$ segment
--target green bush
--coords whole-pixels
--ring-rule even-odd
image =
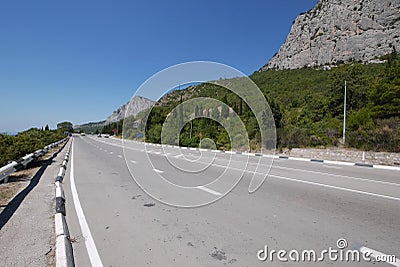
[[[6,134],[0,134],[0,166],[4,166],[10,161],[19,159],[27,154],[31,153],[39,149],[43,148],[47,145],[62,139],[66,136],[60,131],[45,131],[33,128],[26,131],[19,133],[15,136],[11,136]]]

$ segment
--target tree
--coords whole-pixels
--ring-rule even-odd
[[[400,61],[396,60],[392,54],[391,59],[386,65],[385,73],[383,78],[376,82],[372,88],[370,95],[370,99],[374,104],[374,110],[375,116],[382,118],[389,118],[395,116],[399,116],[400,114]]]
[[[221,118],[227,119],[229,116],[229,107],[226,105],[222,105],[221,110]]]
[[[62,132],[73,132],[73,124],[70,122],[65,121],[65,122],[58,123],[57,126],[57,130],[58,130]]]
[[[216,108],[216,107],[212,109],[211,116],[213,119],[218,121],[220,117],[220,114],[218,108]]]
[[[198,105],[196,105],[195,108],[195,117],[199,117],[201,115],[200,112]]]
[[[169,112],[185,100],[197,97],[208,97],[222,101],[233,109],[245,125],[250,141],[250,146],[254,149],[261,148],[260,127],[271,126],[275,122],[278,147],[289,147],[326,146],[337,145],[342,136],[344,81],[347,81],[347,145],[353,148],[393,151],[400,151],[400,58],[395,50],[392,54],[381,58],[387,60],[387,64],[362,64],[355,62],[340,65],[330,70],[307,68],[292,70],[273,70],[253,73],[250,77],[258,86],[267,99],[274,118],[270,117],[269,111],[260,114],[261,118],[260,126],[252,111],[242,98],[226,89],[221,87],[206,83],[194,86],[194,90],[183,90],[171,92],[171,97],[165,98],[165,102],[160,103],[153,108],[146,125],[146,139],[157,141],[159,137],[159,129]],[[186,124],[180,135],[181,142],[191,146],[197,142],[195,137],[201,131],[203,138],[209,138],[216,141],[217,147],[228,148],[228,142],[217,122],[206,118],[200,118],[193,121],[193,134],[190,140],[190,124]],[[208,116],[212,115],[222,121],[230,111],[223,106],[217,108],[207,104],[184,112],[179,106],[172,115],[176,116],[178,121],[183,121],[184,115],[192,114]]]
[[[45,131],[49,131],[50,130],[48,124],[45,126]]]

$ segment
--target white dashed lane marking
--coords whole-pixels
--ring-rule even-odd
[[[197,188],[204,191],[217,196],[221,196],[223,194],[221,193],[211,189],[204,186],[198,186]]]

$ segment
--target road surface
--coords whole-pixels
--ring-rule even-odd
[[[250,157],[248,170],[235,188],[226,196],[212,204],[197,208],[179,208],[164,204],[148,196],[135,182],[129,169],[137,176],[151,180],[161,174],[172,183],[200,188],[192,194],[177,193],[176,200],[192,204],[194,194],[197,200],[204,201],[214,198],[219,192],[218,185],[200,190],[201,185],[207,184],[224,172],[235,176],[241,171],[237,167],[247,160],[245,155],[216,153],[212,166],[201,172],[194,172],[191,176],[186,172],[173,168],[160,147],[131,142],[124,142],[124,150],[120,139],[74,136],[72,154],[64,183],[66,195],[67,221],[73,241],[76,266],[283,266],[290,266],[293,262],[278,261],[276,254],[272,261],[259,261],[257,254],[267,246],[269,250],[299,250],[315,250],[317,254],[326,249],[337,249],[337,239],[346,239],[348,246],[344,249],[369,248],[378,253],[400,256],[400,172],[391,170],[380,170],[372,168],[308,162],[280,159],[275,159],[269,176],[259,190],[252,194],[248,194],[248,188],[258,157]],[[185,150],[181,156],[178,149],[171,149],[168,156],[183,167],[202,170],[203,163],[184,159],[196,159],[198,151]],[[391,266],[386,263],[365,263],[330,261],[327,257],[321,265],[346,266]],[[227,171],[226,166],[230,156],[232,165]],[[303,261],[299,266],[316,264]],[[154,190],[162,195],[163,187]],[[149,164],[149,157],[154,165]]]

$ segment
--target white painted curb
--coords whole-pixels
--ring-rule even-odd
[[[73,250],[65,217],[65,196],[64,191],[62,185],[62,181],[65,175],[69,158],[72,143],[70,143],[69,147],[59,171],[57,176],[55,179],[55,196],[56,204],[55,223],[56,245],[55,252],[56,250],[56,267],[73,267],[75,266],[73,254]]]

